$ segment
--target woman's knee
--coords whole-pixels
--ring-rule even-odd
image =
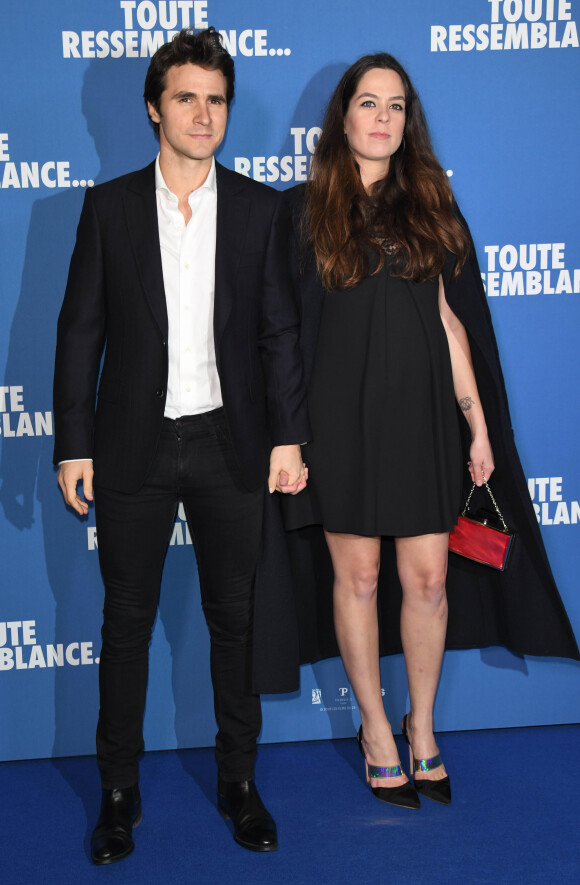
[[[351,569],[336,576],[336,586],[341,592],[357,599],[362,602],[371,601],[376,597],[378,578],[378,567],[369,564],[365,564]]]
[[[430,607],[436,609],[446,605],[446,592],[445,588],[446,574],[446,570],[436,569],[428,569],[417,573],[410,579],[406,581],[403,590],[406,598]]]

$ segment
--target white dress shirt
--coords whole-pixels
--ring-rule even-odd
[[[190,194],[188,201],[193,214],[187,225],[178,205],[178,197],[168,189],[161,172],[158,155],[155,166],[155,177],[158,223],[163,275],[169,325],[168,338],[168,355],[169,367],[165,416],[174,419],[184,415],[199,414],[219,407],[223,404],[216,362],[213,326],[214,308],[217,193],[215,163],[214,159],[204,184]]]

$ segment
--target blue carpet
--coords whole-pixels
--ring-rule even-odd
[[[437,885],[441,883],[556,883],[564,885],[580,884],[580,804],[574,760],[578,758],[580,725],[441,734],[438,742],[452,780],[453,804],[447,808],[425,800],[420,811],[397,809],[376,800],[363,782],[363,766],[354,739],[261,746],[257,776],[261,795],[278,822],[280,851],[261,855],[237,847],[215,808],[215,766],[211,749],[146,754],[142,764],[143,822],[135,832],[136,850],[127,860],[109,867],[96,868],[89,862],[88,845],[100,798],[94,758],[81,758],[0,764],[2,807],[0,851],[0,881],[5,885],[27,885],[83,883],[230,885],[308,885],[326,883],[391,883],[395,885]],[[400,745],[403,763],[408,762]]]

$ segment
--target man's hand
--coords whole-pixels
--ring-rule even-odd
[[[66,461],[60,465],[57,477],[66,504],[74,509],[79,515],[84,516],[88,514],[88,501],[93,501],[93,462],[89,459]],[[77,488],[79,481],[82,481],[84,500],[78,495]]]
[[[300,445],[287,445],[283,446],[277,446],[272,449],[270,460],[270,470],[268,480],[268,486],[271,494],[276,490],[285,494],[296,494],[305,488],[308,476],[308,471],[303,462]]]

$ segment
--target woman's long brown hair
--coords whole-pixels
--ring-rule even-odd
[[[455,216],[453,197],[447,176],[435,157],[420,101],[406,72],[395,58],[385,53],[363,56],[347,70],[338,84],[328,106],[321,135],[314,153],[306,195],[305,212],[303,222],[306,235],[314,250],[317,266],[323,285],[328,289],[353,287],[371,271],[369,250],[377,255],[377,261],[372,261],[372,272],[378,272],[385,262],[385,246],[391,256],[390,270],[394,275],[418,281],[431,278],[442,272],[447,250],[456,256],[455,274],[459,272],[470,249],[470,238]],[[387,175],[374,185],[369,195],[363,187],[358,167],[344,137],[344,118],[362,75],[375,68],[394,70],[402,79],[406,101],[406,117],[403,143],[391,158]]]

